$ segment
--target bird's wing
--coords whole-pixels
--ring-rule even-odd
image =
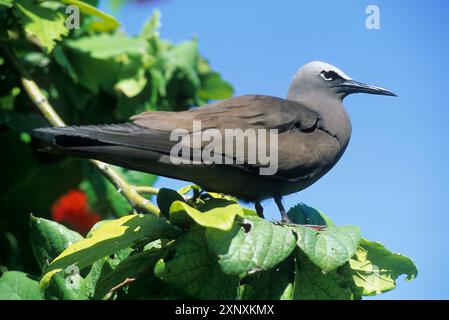
[[[262,128],[269,129],[277,129],[281,132],[291,129],[308,130],[315,126],[320,117],[318,113],[297,102],[293,101],[269,96],[253,95],[248,95],[228,99],[216,102],[184,112],[145,112],[132,117],[131,120],[136,124],[153,130],[170,132],[177,128],[182,128],[192,132],[192,121],[201,121],[201,126],[202,130],[215,128],[219,130],[230,129],[243,129],[241,130]]]
[[[159,136],[154,138],[161,139],[165,142],[169,141],[169,134],[176,129],[183,129],[189,132],[192,139],[195,133],[193,129],[193,121],[201,121],[201,134],[207,129],[217,129],[224,138],[226,129],[241,129],[243,134],[246,129],[276,129],[278,133],[278,172],[272,177],[283,179],[301,179],[320,170],[320,145],[314,146],[314,142],[327,143],[336,147],[331,152],[338,152],[334,137],[329,136],[326,132],[319,130],[320,124],[320,115],[314,111],[297,102],[269,96],[250,95],[232,98],[213,103],[202,107],[183,112],[147,112],[131,117],[133,123],[149,129]],[[259,172],[260,167],[266,167],[267,163],[261,164],[258,158],[249,158],[250,154],[245,153],[240,164],[230,164],[247,171]],[[222,157],[235,159],[235,147],[230,151],[222,150]],[[156,151],[169,154],[173,143],[168,143],[165,150],[160,149]],[[204,141],[201,145],[202,150],[209,141]],[[152,144],[150,136],[147,142]],[[246,151],[248,147],[246,143],[244,147]],[[190,154],[195,153],[192,149]],[[157,147],[161,147],[160,142]]]

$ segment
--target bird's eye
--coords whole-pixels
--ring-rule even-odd
[[[336,72],[332,71],[322,71],[320,74],[320,75],[324,80],[329,81],[335,80],[337,79],[341,79],[341,75],[340,77]]]

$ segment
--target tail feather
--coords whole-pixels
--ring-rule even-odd
[[[160,132],[131,123],[125,123],[121,124],[58,127],[41,128],[34,130],[37,137],[49,142],[53,148],[63,150],[77,148],[80,152],[83,147],[104,146],[121,146],[149,150],[163,154],[169,154],[172,147],[175,142],[170,141],[169,136],[164,132]]]

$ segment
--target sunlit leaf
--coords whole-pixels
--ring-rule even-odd
[[[217,255],[219,264],[225,273],[238,275],[271,269],[289,256],[296,246],[295,238],[292,231],[288,228],[276,225],[264,219],[254,216],[245,216],[245,218],[237,220],[230,231],[224,231],[210,228],[206,230],[206,234],[207,242],[212,252]]]
[[[355,255],[349,261],[352,276],[357,290],[362,295],[374,295],[394,289],[396,286],[396,281],[400,275],[406,275],[408,280],[414,279],[418,273],[417,267],[410,258],[399,254],[390,252],[382,244],[362,239]]]

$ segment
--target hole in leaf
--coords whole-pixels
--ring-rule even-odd
[[[252,227],[251,223],[247,221],[245,221],[241,223],[241,225],[243,228],[245,233],[249,233],[251,231]]]

